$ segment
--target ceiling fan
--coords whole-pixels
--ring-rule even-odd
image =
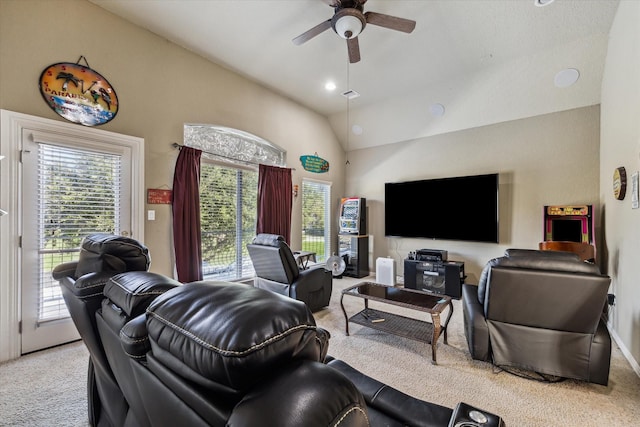
[[[364,5],[367,0],[322,0],[330,6],[334,8],[334,14],[332,18],[321,23],[293,39],[293,43],[297,45],[302,44],[330,28],[341,37],[347,40],[348,53],[350,63],[357,63],[360,59],[360,55],[358,37],[367,24],[371,24],[406,33],[410,33],[414,30],[416,23],[415,21],[389,15],[373,12],[364,12]]]

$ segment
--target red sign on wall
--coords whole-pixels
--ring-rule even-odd
[[[171,204],[172,200],[172,190],[160,189],[147,189],[147,204]]]

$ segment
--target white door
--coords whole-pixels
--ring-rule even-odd
[[[91,232],[104,232],[126,235],[132,235],[132,195],[138,193],[132,190],[132,175],[133,161],[131,148],[101,139],[99,132],[92,141],[84,136],[62,135],[52,132],[23,129],[21,151],[22,181],[21,298],[21,354],[79,339],[79,336],[66,308],[58,282],[51,277],[52,269],[58,264],[77,259],[82,238]]]

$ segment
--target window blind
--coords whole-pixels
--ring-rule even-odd
[[[203,162],[201,166],[200,190],[201,223],[203,274],[208,279],[229,280],[246,278],[254,276],[253,266],[245,246],[255,238],[258,171],[249,170]]]
[[[307,180],[303,180],[302,185],[302,225],[303,229],[302,246],[302,250],[307,251],[316,252],[316,262],[324,262],[330,255],[330,235],[331,231],[330,198],[330,184]]]
[[[79,247],[83,237],[93,232],[119,233],[119,204],[122,181],[122,156],[63,147],[42,143],[38,143],[38,192],[37,196],[38,222],[38,240],[40,291],[39,296],[39,321],[45,321],[68,317],[68,312],[61,295],[59,284],[51,276],[52,269],[58,264],[78,259]]]

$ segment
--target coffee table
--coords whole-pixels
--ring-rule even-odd
[[[436,347],[439,336],[444,334],[444,343],[447,344],[447,326],[453,312],[453,305],[450,296],[434,294],[416,290],[384,285],[373,282],[362,282],[342,290],[340,304],[345,317],[345,324],[346,335],[349,336],[349,322],[354,323],[385,332],[426,343],[431,345],[432,353],[432,363],[437,365],[436,352]],[[429,313],[432,322],[412,318],[369,307],[369,300],[419,311]],[[349,318],[343,304],[344,296],[358,297],[364,299],[364,309]],[[449,310],[446,319],[441,323],[440,316],[448,306]]]

